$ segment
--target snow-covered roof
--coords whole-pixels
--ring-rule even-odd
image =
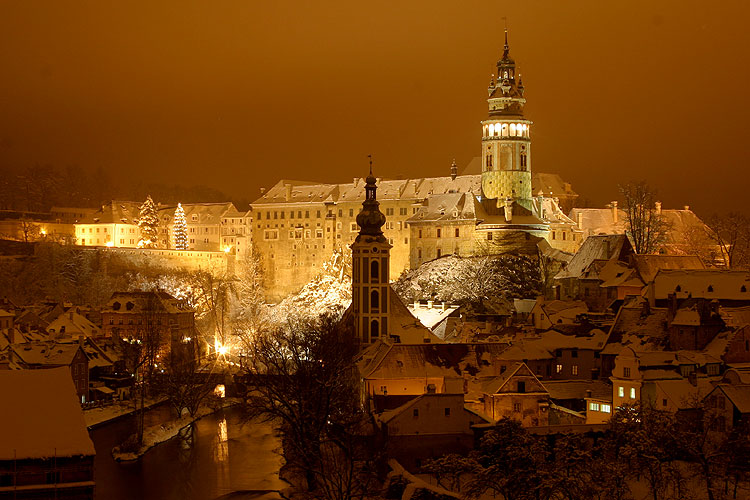
[[[703,269],[699,270],[659,270],[653,280],[652,293],[655,300],[666,299],[671,294],[675,294],[676,298],[702,298],[728,300],[741,300],[750,301],[750,272],[746,271],[711,269]]]
[[[138,314],[142,314],[146,311],[161,313],[176,313],[180,312],[191,311],[183,302],[164,291],[130,291],[126,292],[114,292],[106,305],[102,308],[102,312],[124,314],[122,313]]]
[[[128,201],[123,201],[113,200],[95,212],[86,214],[77,224],[128,224],[135,225],[140,213],[140,202]]]
[[[69,366],[73,361],[80,347],[78,343],[63,343],[51,341],[47,342],[30,342],[23,344],[14,344],[11,348],[15,354],[23,364],[28,365],[57,366]]]
[[[585,335],[566,335],[554,330],[547,331],[541,334],[539,339],[535,340],[527,340],[524,342],[527,346],[531,345],[543,349],[553,351],[557,349],[571,349],[594,350],[598,351],[604,348],[608,335],[607,333],[599,329],[593,329]]]
[[[709,393],[713,390],[714,386],[711,379],[704,377],[698,377],[695,381],[697,385],[693,385],[688,379],[670,380],[658,380],[653,383],[659,387],[676,408],[682,409],[693,408],[697,404]],[[661,405],[661,402],[657,402],[657,407]]]
[[[410,303],[408,306],[409,311],[426,327],[431,330],[443,320],[459,309],[458,305],[447,304],[444,302],[439,304],[434,304],[430,301],[426,306],[420,303]]]
[[[202,224],[217,224],[221,223],[221,219],[228,214],[235,214],[232,216],[238,216],[242,215],[237,210],[232,202],[215,202],[213,203],[182,203],[181,205],[185,213],[188,225],[197,223]],[[159,220],[165,222],[170,222],[173,218],[178,205],[166,205],[157,207]],[[140,208],[136,216],[140,215]],[[194,216],[197,218],[195,221]]]
[[[386,424],[398,416],[403,414],[416,405],[427,399],[448,401],[453,400],[460,400],[462,403],[464,399],[464,394],[440,393],[425,393],[410,400],[395,409],[384,411],[375,416],[377,420]]]
[[[3,411],[0,411],[0,460],[35,458],[79,456],[91,456],[95,454],[95,450],[86,428],[75,388],[68,368],[61,367],[43,370],[0,370],[0,393],[3,403]]]
[[[724,392],[741,414],[745,414],[750,413],[750,385],[731,385],[719,384],[716,389]]]
[[[628,255],[632,254],[632,248],[627,238],[623,235],[604,235],[602,236],[590,236],[584,241],[579,249],[567,265],[555,277],[555,279],[576,278],[581,278],[587,268],[596,260],[606,260],[615,259],[625,261]]]
[[[637,351],[665,349],[667,342],[667,330],[668,310],[664,308],[649,307],[645,301],[635,304],[621,307],[610,330],[610,339],[632,348]],[[609,349],[605,349],[605,353],[609,353]]]
[[[526,387],[526,391],[530,393],[548,392],[545,387],[528,367],[524,362],[515,362],[508,367],[506,371],[490,380],[486,381],[483,385],[483,392],[487,394],[498,394],[514,376],[528,377],[532,377],[532,384]],[[510,392],[516,392],[514,387]]]
[[[82,335],[86,337],[98,336],[100,329],[85,317],[71,309],[59,316],[47,326],[47,331],[50,333],[60,334],[66,336],[78,336]]]
[[[634,266],[644,283],[650,283],[660,270],[693,269],[705,269],[705,266],[699,257],[690,255],[632,255],[632,261]]]
[[[504,343],[489,343],[455,344],[451,343],[431,344],[392,344],[377,342],[363,353],[359,366],[362,376],[369,379],[388,378],[443,377],[462,377],[464,373],[479,377],[493,377],[499,375],[501,362],[507,359],[502,353],[509,347]]]

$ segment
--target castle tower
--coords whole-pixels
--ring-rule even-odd
[[[532,122],[523,117],[523,108],[526,102],[521,76],[516,74],[516,66],[514,61],[509,55],[508,34],[506,29],[503,57],[497,63],[497,79],[493,76],[490,81],[488,102],[489,118],[482,122],[483,135],[482,140],[482,193],[484,198],[496,200],[498,209],[505,206],[507,200],[514,201],[528,210],[532,210],[530,127]]]
[[[390,303],[389,264],[391,246],[383,234],[382,227],[386,221],[385,215],[379,210],[379,203],[376,198],[376,179],[372,173],[372,165],[370,165],[370,173],[366,180],[366,196],[356,220],[360,230],[352,246],[352,300],[355,322],[355,333],[361,344],[369,344],[379,339],[388,340],[390,335],[389,308]]]

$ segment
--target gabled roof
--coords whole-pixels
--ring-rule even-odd
[[[75,312],[72,309],[60,315],[46,327],[49,333],[64,334],[65,336],[76,335],[83,335],[87,337],[96,336],[100,333],[100,329],[85,317]]]
[[[539,339],[525,341],[525,345],[532,345],[542,349],[553,351],[557,349],[572,349],[593,350],[598,351],[604,348],[607,340],[608,334],[599,329],[593,329],[585,335],[568,335],[552,330],[547,331],[541,334]]]
[[[509,366],[507,370],[503,373],[484,384],[484,392],[487,394],[497,394],[516,376],[531,377],[534,384],[541,388],[541,391],[533,390],[535,388],[528,388],[528,393],[548,392],[544,385],[539,380],[536,376],[528,367],[524,362],[517,362]],[[507,392],[516,392],[514,389]]]
[[[686,409],[693,408],[708,394],[713,390],[712,380],[704,377],[697,377],[695,386],[688,379],[662,380],[657,380],[653,383],[660,388],[671,402],[679,409]]]
[[[236,214],[232,216],[241,216],[232,202],[216,202],[212,203],[182,203],[181,205],[184,211],[188,225],[197,223],[202,224],[220,224],[223,217],[229,214]],[[170,222],[173,218],[178,205],[164,205],[158,207],[158,216],[161,221]],[[196,216],[197,220],[192,219]]]
[[[608,260],[612,259],[625,261],[628,256],[633,253],[632,247],[625,235],[604,235],[602,236],[591,236],[586,239],[568,264],[555,277],[555,279],[576,278],[580,278],[588,267],[596,260]]]
[[[384,423],[387,423],[406,412],[410,409],[426,399],[460,399],[462,402],[464,398],[464,394],[440,393],[426,393],[413,398],[402,405],[394,409],[384,411],[377,416],[378,420]]]
[[[448,222],[465,221],[476,221],[477,217],[477,211],[481,212],[478,201],[474,195],[463,193],[449,193],[429,196],[426,203],[407,221],[411,224],[418,224],[422,222],[427,222],[444,221]]]
[[[740,413],[745,414],[750,413],[750,385],[730,385],[720,384],[715,389],[724,392]]]
[[[611,287],[633,287],[642,288],[645,283],[639,279],[637,272],[620,261],[614,260],[609,260],[603,265],[599,271],[599,279],[603,282],[599,285],[604,288]]]

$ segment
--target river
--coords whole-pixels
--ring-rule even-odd
[[[124,440],[133,429],[133,416],[105,424],[89,432],[96,448],[95,471],[96,499],[117,500],[194,500],[262,498],[279,498],[276,494],[267,492],[284,488],[286,484],[277,477],[281,460],[274,450],[280,445],[271,427],[262,423],[242,423],[238,410],[230,408],[205,417],[194,424],[179,436],[151,449],[139,461],[118,463],[111,458],[111,449]],[[146,425],[156,425],[169,419],[169,407],[164,405],[146,412]]]

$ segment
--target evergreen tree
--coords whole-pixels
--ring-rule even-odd
[[[173,227],[175,247],[178,250],[188,250],[187,223],[185,213],[180,202],[178,205],[174,215],[174,227]]]
[[[140,230],[140,239],[137,246],[144,248],[156,248],[158,241],[158,214],[154,202],[149,194],[147,198],[140,207],[140,212],[138,221],[138,225]]]

